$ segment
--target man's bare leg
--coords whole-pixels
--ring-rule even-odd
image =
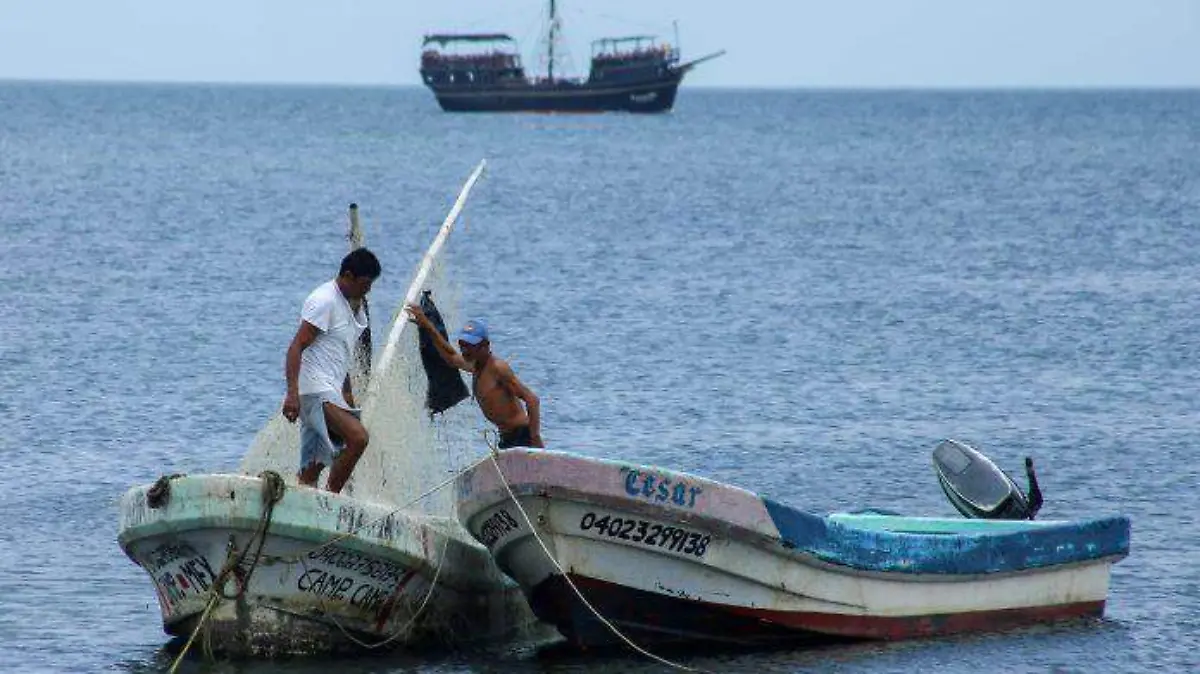
[[[369,441],[369,435],[362,423],[349,412],[327,402],[323,405],[327,426],[343,438],[345,446],[334,461],[330,471],[327,486],[328,490],[334,493],[340,493],[362,455]]]
[[[320,475],[325,465],[315,460],[297,473],[297,477],[299,484],[315,488],[317,484]]]

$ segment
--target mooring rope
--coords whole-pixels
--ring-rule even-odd
[[[547,557],[586,608],[610,631],[633,650],[644,656],[667,666],[684,671],[697,672],[706,672],[706,670],[690,667],[672,661],[649,651],[635,643],[606,618],[590,603],[560,564],[538,533],[528,514],[520,503],[503,473],[496,459],[498,452],[493,446],[493,450],[486,458],[490,458],[502,484],[530,530],[533,536]]]
[[[319,604],[331,620],[348,640],[362,648],[370,650],[383,647],[403,635],[407,635],[410,629],[421,615],[434,592],[443,566],[445,562],[447,549],[451,537],[443,534],[444,538],[440,557],[428,590],[417,609],[412,614],[406,624],[388,637],[379,642],[372,644],[367,643],[358,639],[349,632],[333,614],[329,614],[324,603],[324,597],[319,596]],[[307,564],[301,559],[302,566],[307,571]],[[399,594],[393,599],[398,600]]]
[[[270,524],[275,505],[283,498],[286,487],[282,477],[274,471],[264,471],[258,476],[262,481],[262,496],[263,510],[254,533],[240,553],[235,555],[237,547],[231,534],[225,562],[209,590],[209,597],[204,610],[185,645],[172,664],[168,674],[174,674],[190,649],[200,631],[206,627],[209,618],[221,599],[236,600],[244,594],[250,578],[258,563]],[[251,547],[257,543],[257,549],[254,560],[244,573],[239,573]],[[226,594],[225,587],[231,576],[237,586],[237,591],[232,597]],[[211,654],[211,648],[208,642],[209,635],[206,630],[206,653]]]
[[[174,674],[187,654],[200,631],[205,628],[212,611],[219,603],[224,594],[222,589],[236,565],[236,558],[234,554],[236,548],[231,537],[227,550],[226,560],[209,591],[209,598],[203,611],[187,642],[175,659],[169,670],[169,674]]]
[[[216,593],[210,593],[210,597],[197,625],[193,630],[186,644],[179,654],[173,662],[169,670],[169,674],[175,674],[179,665],[188,652],[201,628],[206,622],[212,610],[218,602],[220,598]]]

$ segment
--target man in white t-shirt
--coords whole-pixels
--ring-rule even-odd
[[[300,325],[287,351],[285,366],[287,388],[282,411],[289,421],[301,420],[301,454],[298,482],[315,488],[324,466],[331,466],[327,484],[329,491],[336,493],[341,491],[369,442],[369,436],[358,416],[349,374],[355,348],[368,323],[363,301],[374,281],[381,273],[381,266],[375,255],[365,248],[357,248],[342,259],[338,276],[315,289],[308,297],[303,306]]]

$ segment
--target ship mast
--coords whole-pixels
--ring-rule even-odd
[[[556,0],[549,0],[549,24],[548,47],[548,79],[553,81],[554,77],[554,48],[557,37]]]

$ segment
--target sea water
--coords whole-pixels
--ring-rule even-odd
[[[422,89],[0,83],[0,458],[0,671],[162,671],[169,665],[152,585],[116,545],[117,501],[123,491],[167,473],[236,472],[284,394],[283,358],[306,294],[334,275],[345,250],[346,206],[359,202],[368,244],[385,267],[372,293],[374,333],[381,340],[417,264],[474,164],[490,161],[446,254],[462,290],[448,323],[479,315],[489,321],[494,348],[542,399],[545,441],[553,448],[693,472],[754,490],[815,513],[877,506],[916,515],[956,515],[937,485],[929,454],[944,436],[967,440],[1016,476],[1026,455],[1036,459],[1048,519],[1124,513],[1133,519],[1132,554],[1113,569],[1109,604],[1103,620],[956,638],[742,654],[685,653],[683,663],[713,671],[1175,672],[1198,668],[1200,609],[1197,383],[1200,366],[1200,94],[1188,91],[940,92],[705,91],[685,86],[668,116],[444,115]],[[567,659],[520,653],[404,654],[335,664],[343,672],[663,671],[642,659],[600,652]],[[327,672],[328,661],[190,665],[189,672]],[[407,482],[408,494],[452,468],[454,457]],[[469,400],[460,407],[469,435],[487,427]]]

